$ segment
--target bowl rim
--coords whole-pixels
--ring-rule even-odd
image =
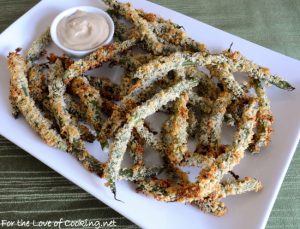
[[[111,17],[107,12],[100,8],[92,6],[76,6],[78,7],[74,7],[64,10],[57,15],[53,20],[50,27],[50,34],[53,41],[59,48],[68,53],[77,56],[82,56],[92,52],[96,50],[100,47],[106,45],[112,41],[115,29],[114,23]],[[65,47],[60,41],[57,35],[57,27],[59,22],[65,17],[69,16],[77,11],[77,10],[81,10],[86,12],[99,14],[105,17],[106,20],[109,26],[110,32],[109,30],[109,35],[106,40],[99,45],[91,49],[83,50],[76,50]]]

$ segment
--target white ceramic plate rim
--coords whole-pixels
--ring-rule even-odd
[[[15,120],[8,116],[6,90],[7,85],[3,86],[4,95],[0,92],[2,97],[0,101],[0,119],[2,123],[0,127],[0,133],[5,137],[56,171],[140,226],[144,228],[180,228],[184,226],[188,228],[196,228],[200,227],[215,228],[222,225],[222,228],[237,228],[240,224],[247,228],[264,228],[287,170],[296,148],[299,138],[300,123],[297,118],[300,112],[296,102],[300,99],[299,89],[290,94],[274,89],[269,91],[271,98],[277,99],[274,103],[274,112],[278,119],[287,119],[282,110],[283,106],[288,114],[289,122],[282,124],[277,124],[278,130],[270,147],[270,151],[274,151],[274,157],[268,158],[278,169],[273,173],[275,178],[270,176],[264,177],[265,173],[272,170],[272,164],[265,164],[267,168],[257,167],[253,173],[243,175],[257,174],[258,178],[261,173],[265,188],[264,192],[257,194],[250,194],[246,196],[232,198],[228,201],[229,209],[233,212],[221,219],[199,213],[198,219],[191,218],[184,222],[181,215],[190,214],[196,214],[194,209],[184,205],[160,203],[141,195],[135,195],[127,183],[119,182],[121,199],[128,199],[125,205],[114,201],[111,194],[104,186],[104,181],[99,181],[96,176],[84,171],[81,167],[71,156],[45,146],[39,139],[24,123],[23,119]],[[225,49],[233,40],[235,49],[239,50],[248,57],[263,65],[271,67],[273,72],[283,75],[295,85],[299,85],[296,69],[300,69],[300,62],[229,34],[171,10],[146,1],[136,0],[130,1],[139,8],[165,16],[184,26],[188,33],[196,39],[205,41],[212,51]],[[23,41],[16,39],[9,39],[13,34],[18,33],[17,28],[27,21],[33,15],[44,18],[36,12],[47,5],[54,6],[56,1],[44,0],[35,6],[3,32],[0,37],[1,70],[5,73],[1,76],[7,75],[6,65],[4,57],[13,47],[17,48]],[[251,220],[246,219],[232,206],[240,204],[241,199],[243,204],[240,211],[242,215],[244,209],[253,207],[254,203],[262,202],[258,209],[258,213],[252,212]],[[78,5],[98,5],[97,1],[77,1],[59,3],[69,8]],[[261,155],[259,160],[247,157],[248,163],[251,167],[265,160],[266,155]],[[18,126],[18,132],[27,134],[21,139],[16,137],[13,126]],[[201,28],[202,34],[193,32],[194,26]],[[137,213],[132,206],[138,207],[145,213]],[[24,36],[24,40],[32,40],[32,37]],[[287,154],[281,155],[277,154],[277,151],[282,151]],[[281,144],[277,143],[281,138],[286,141]],[[59,162],[64,161],[64,169],[60,166]],[[238,167],[237,169],[248,171],[247,168]],[[152,210],[160,210],[160,216]],[[0,82],[7,82],[6,78],[0,80]],[[75,177],[73,173],[75,168],[77,172]],[[240,219],[246,224],[241,224]],[[233,219],[238,223],[231,222]],[[269,194],[266,199],[265,194]],[[175,214],[180,209],[180,213]]]

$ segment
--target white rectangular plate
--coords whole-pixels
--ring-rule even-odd
[[[177,203],[164,203],[158,202],[151,198],[136,193],[133,186],[126,182],[118,182],[118,198],[124,201],[123,203],[114,200],[110,191],[98,177],[85,171],[77,161],[69,155],[48,147],[40,139],[29,127],[22,118],[15,120],[10,113],[10,108],[8,100],[9,86],[9,74],[7,70],[6,57],[9,51],[13,51],[16,47],[28,48],[30,44],[51,22],[60,11],[74,6],[83,5],[99,6],[99,1],[93,0],[54,1],[50,0],[43,0],[13,24],[0,35],[0,67],[1,71],[0,84],[0,134],[7,138],[56,171],[82,188],[135,223],[143,228],[245,228],[264,228],[286,172],[298,142],[300,125],[300,105],[299,75],[300,62],[229,34],[171,10],[143,0],[130,0],[134,5],[147,11],[156,13],[170,19],[183,26],[190,36],[207,44],[211,51],[220,51],[228,48],[230,43],[234,41],[234,49],[240,51],[250,59],[261,65],[269,67],[273,73],[282,75],[298,89],[292,92],[283,91],[273,87],[268,91],[271,101],[272,109],[275,116],[274,134],[271,145],[259,155],[254,156],[248,155],[235,170],[241,176],[251,176],[257,178],[263,182],[265,188],[259,193],[253,193],[227,198],[225,202],[230,210],[226,216],[219,218],[202,213],[194,207]],[[98,154],[96,148],[96,144],[89,146],[94,155]]]

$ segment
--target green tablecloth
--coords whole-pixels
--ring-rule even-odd
[[[73,220],[80,219],[107,221],[114,219],[118,228],[138,228],[134,224],[53,171],[31,156],[0,136],[0,228],[2,219],[15,221],[19,219],[35,221],[57,220],[61,218]],[[218,0],[152,0],[154,2],[178,11],[216,27],[292,57],[300,59],[300,0],[258,0],[254,1],[244,0],[232,0],[228,1]],[[300,149],[298,149],[294,157],[268,222],[267,228],[300,228],[300,198],[298,194],[300,190],[300,173],[298,169],[300,165]],[[0,0],[1,9],[0,18],[0,31],[2,31],[20,16],[38,2],[37,0]]]

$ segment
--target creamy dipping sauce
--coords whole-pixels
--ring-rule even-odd
[[[90,13],[79,10],[69,16],[64,18],[58,23],[57,28],[57,35],[59,40],[64,47],[74,50],[82,51],[83,50],[87,50],[95,48],[100,45],[108,38],[110,30],[109,25],[107,21],[104,16],[94,13]]]

